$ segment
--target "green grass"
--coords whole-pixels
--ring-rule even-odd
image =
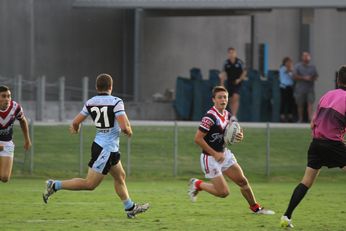
[[[22,147],[22,136],[17,125],[15,131],[16,153],[12,179],[9,184],[0,184],[1,230],[146,230],[275,230],[279,230],[278,225],[279,220],[286,207],[292,191],[302,176],[306,165],[306,152],[311,139],[309,129],[272,129],[270,143],[270,177],[266,177],[266,130],[245,128],[245,138],[243,143],[231,147],[252,185],[259,203],[278,212],[273,216],[256,216],[250,213],[247,205],[234,184],[230,183],[231,196],[225,199],[220,199],[201,192],[197,203],[191,204],[186,195],[187,180],[191,177],[202,177],[199,164],[200,149],[192,142],[196,128],[180,127],[178,139],[178,177],[172,177],[173,171],[174,132],[172,127],[134,127],[134,136],[131,141],[131,173],[128,179],[128,185],[132,198],[137,201],[149,201],[153,207],[147,213],[131,221],[126,218],[121,203],[113,191],[112,181],[108,178],[93,192],[75,192],[61,191],[52,197],[48,205],[42,204],[41,193],[44,187],[44,182],[47,178],[64,179],[79,175],[79,136],[70,135],[66,126],[37,126],[34,130],[34,175],[29,175],[30,157],[24,154]],[[346,187],[345,183],[346,175],[337,169],[329,170],[323,169],[318,181],[294,214],[294,223],[297,230],[334,230],[345,230],[344,225],[346,210],[344,204]],[[87,125],[83,130],[83,163],[85,174],[90,156],[89,151],[95,130]],[[127,170],[127,140],[122,136],[121,143],[122,161]]]
[[[161,181],[129,181],[128,185],[132,198],[138,201],[147,201],[151,203],[151,208],[147,213],[143,214],[132,220],[127,219],[123,211],[122,205],[113,190],[112,181],[107,179],[94,191],[90,192],[82,191],[78,192],[60,191],[51,197],[47,205],[42,202],[41,193],[44,187],[44,179],[27,179],[13,178],[9,184],[0,184],[1,199],[0,203],[1,213],[1,230],[23,230],[27,231],[54,230],[154,230],[242,230],[270,231],[281,230],[278,226],[280,217],[287,205],[291,193],[297,182],[274,182],[260,183],[252,182],[253,188],[258,199],[263,205],[276,211],[277,215],[269,216],[257,216],[250,213],[247,204],[234,184],[230,183],[231,195],[224,199],[216,198],[206,193],[200,193],[197,203],[191,203],[188,199],[186,193],[186,181],[177,180]],[[305,199],[297,209],[294,215],[295,230],[334,231],[344,230],[344,223],[346,212],[344,204],[346,187],[344,181],[329,182],[321,179],[311,190]]]

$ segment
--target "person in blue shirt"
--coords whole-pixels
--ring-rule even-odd
[[[280,87],[281,99],[280,112],[280,116],[281,122],[293,122],[293,112],[295,104],[293,93],[293,88],[294,84],[293,77],[293,63],[291,58],[287,57],[285,57],[279,70]]]
[[[46,183],[46,189],[43,195],[44,202],[47,203],[50,196],[58,190],[94,190],[109,172],[114,180],[114,185],[115,191],[119,197],[123,202],[126,214],[128,218],[134,218],[139,213],[145,212],[149,207],[149,203],[141,204],[137,204],[132,201],[129,195],[125,181],[125,172],[120,161],[119,140],[121,132],[130,137],[132,136],[132,129],[124,108],[124,102],[119,98],[111,95],[112,92],[113,80],[111,76],[107,74],[100,74],[96,80],[96,89],[98,94],[87,101],[82,110],[74,119],[70,127],[70,132],[75,135],[79,132],[81,123],[90,115],[96,128],[96,135],[91,148],[91,158],[88,165],[89,167],[88,173],[85,179],[79,178],[75,178],[68,180],[48,180]]]

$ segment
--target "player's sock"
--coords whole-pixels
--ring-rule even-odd
[[[53,189],[56,191],[60,190],[61,188],[61,181],[57,180],[54,181]]]
[[[202,189],[200,187],[201,183],[203,183],[203,181],[202,180],[198,180],[195,182],[195,186],[198,191],[202,191]]]
[[[250,206],[250,208],[254,213],[255,211],[255,213],[261,209],[261,206],[257,203],[255,204]]]
[[[288,207],[284,215],[291,219],[291,218],[293,211],[296,207],[301,201],[304,197],[309,188],[303,184],[301,183],[297,185],[297,186],[293,192],[292,196],[289,203]]]
[[[128,199],[123,201],[123,204],[126,211],[130,210],[134,207],[134,203],[129,197]]]

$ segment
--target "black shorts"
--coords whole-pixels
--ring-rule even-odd
[[[308,161],[307,166],[315,169],[319,169],[323,166],[330,168],[338,167],[343,168],[346,164],[346,147],[344,143],[339,141],[323,140],[317,139],[313,139],[310,145],[308,152]]]
[[[241,85],[240,84],[238,85],[229,85],[227,88],[228,94],[229,92],[229,97],[231,97],[235,94],[241,95],[240,94]]]
[[[107,174],[112,166],[116,165],[120,160],[120,152],[108,152],[104,150],[101,146],[94,142],[93,143],[91,149],[91,158],[88,164],[88,166],[94,170],[94,171],[104,174],[102,175],[107,175]]]

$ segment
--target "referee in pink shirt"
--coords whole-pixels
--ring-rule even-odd
[[[343,142],[346,129],[346,65],[340,67],[337,80],[338,89],[329,91],[321,97],[316,111],[311,122],[311,126],[313,139],[308,150],[308,161],[304,177],[294,190],[287,209],[281,218],[280,227],[293,227],[291,219],[293,211],[298,205],[304,197],[309,188],[312,186],[319,173],[322,166],[330,168],[338,167],[345,171],[346,171],[346,147]]]

